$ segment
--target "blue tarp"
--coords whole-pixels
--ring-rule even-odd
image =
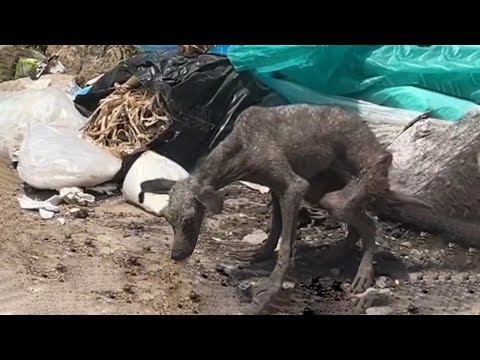
[[[275,77],[280,78],[322,94],[348,97],[391,107],[430,113],[433,117],[453,121],[459,120],[468,111],[480,104],[480,45],[435,45],[429,46],[401,45],[229,45],[227,55],[237,71],[253,71],[264,77]],[[312,97],[298,93],[295,97],[300,102],[310,102]],[[291,98],[291,89],[275,88],[283,95]]]

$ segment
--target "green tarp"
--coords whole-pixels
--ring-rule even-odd
[[[227,55],[237,71],[249,70],[258,72],[261,77],[273,77],[283,79],[322,94],[347,97],[390,107],[430,113],[432,117],[456,122],[468,111],[480,104],[480,45],[437,45],[427,46],[405,45],[234,45],[229,47]],[[297,94],[296,99],[300,102],[310,102],[307,94],[303,100],[302,94]],[[283,92],[282,87],[274,89]]]

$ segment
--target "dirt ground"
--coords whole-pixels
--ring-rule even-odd
[[[63,226],[56,220],[42,220],[37,213],[20,210],[16,198],[19,187],[4,184],[12,184],[12,176],[0,171],[1,232],[0,237],[0,314],[241,314],[250,303],[251,284],[265,279],[273,268],[273,260],[252,266],[237,259],[239,251],[250,248],[263,239],[269,226],[268,195],[262,195],[239,184],[230,187],[224,213],[207,220],[200,242],[192,258],[184,265],[173,264],[168,258],[173,232],[165,222],[125,202],[120,195],[98,201],[98,206],[87,209],[85,219],[65,215],[66,222]],[[376,258],[377,288],[390,289],[391,294],[378,299],[379,303],[369,310],[368,314],[480,314],[480,307],[477,297],[480,292],[479,253],[472,249],[462,249],[425,234],[418,234],[390,224],[381,223],[382,233]],[[334,244],[345,235],[345,228],[326,219],[313,224],[303,223],[299,233],[296,268],[289,276],[283,289],[266,312],[272,314],[355,314],[355,308],[348,294],[348,283],[353,277],[360,258],[360,251],[345,253]],[[67,213],[68,205],[61,210]]]

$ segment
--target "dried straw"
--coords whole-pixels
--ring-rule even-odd
[[[117,89],[110,95],[101,101],[98,107],[89,120],[83,129],[85,135],[91,139],[97,144],[107,149],[116,156],[122,158],[137,151],[152,141],[156,137],[168,129],[171,123],[161,102],[158,95],[151,91],[145,88],[137,89],[133,89],[123,86],[117,86]]]
[[[179,52],[183,55],[189,57],[193,56],[197,56],[201,54],[207,53],[211,48],[215,46],[216,45],[179,45]]]

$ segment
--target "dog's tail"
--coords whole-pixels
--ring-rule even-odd
[[[472,221],[456,218],[436,212],[431,206],[411,196],[397,192],[390,191],[389,196],[376,202],[374,210],[376,214],[386,219],[402,223],[422,231],[440,235],[452,242],[468,247],[480,248],[480,225]]]

